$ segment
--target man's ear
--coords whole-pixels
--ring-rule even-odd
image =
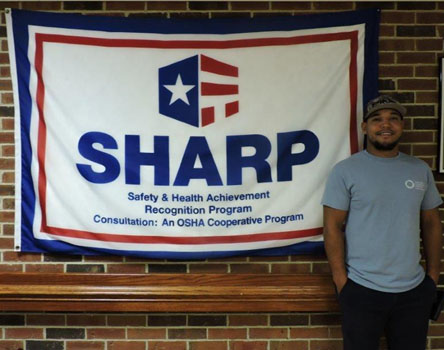
[[[361,129],[363,134],[366,135],[367,133],[367,124],[366,122],[362,122],[361,125]]]

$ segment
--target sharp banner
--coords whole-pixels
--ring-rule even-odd
[[[151,19],[85,16],[70,14],[7,10],[7,26],[15,104],[16,186],[15,249],[28,252],[53,252],[79,254],[115,254],[153,258],[200,259],[238,255],[280,255],[318,252],[322,247],[322,209],[320,203],[326,176],[334,164],[359,150],[362,138],[359,132],[364,103],[377,93],[377,47],[379,10],[371,10],[303,16],[221,19]]]

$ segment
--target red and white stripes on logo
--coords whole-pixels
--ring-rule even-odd
[[[201,96],[228,96],[233,95],[233,101],[225,103],[225,118],[229,117],[239,112],[239,100],[238,102],[239,86],[236,84],[225,84],[206,82],[200,82]],[[212,73],[220,76],[238,78],[239,75],[238,68],[229,64],[219,61],[204,55],[201,55],[200,60],[200,70],[204,72]],[[215,105],[201,108],[201,125],[205,126],[215,122]]]

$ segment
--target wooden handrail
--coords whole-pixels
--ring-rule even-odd
[[[334,289],[330,275],[313,274],[309,275],[271,274],[141,274],[133,275],[111,274],[63,274],[41,273],[0,273],[0,310],[31,312],[35,311],[92,312],[285,312],[294,311],[307,312],[334,311],[338,310]]]

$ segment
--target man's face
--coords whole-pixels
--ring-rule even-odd
[[[403,131],[404,124],[402,118],[395,110],[389,109],[383,109],[378,111],[361,124],[363,133],[367,136],[367,141],[378,150],[385,151],[393,150],[398,144]]]

